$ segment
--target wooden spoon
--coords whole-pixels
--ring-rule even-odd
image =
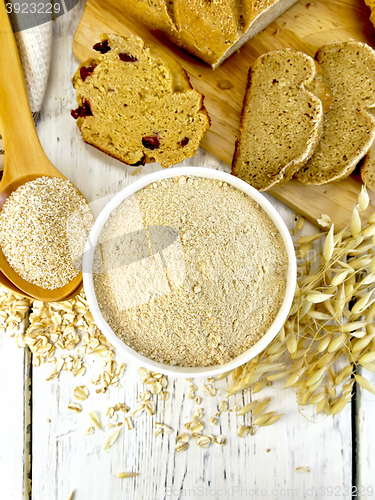
[[[49,161],[42,148],[37,135],[30,109],[20,60],[15,40],[4,2],[0,0],[0,130],[3,138],[5,154],[5,163],[3,179],[0,184],[0,210],[10,194],[20,186],[41,176],[57,177],[63,179],[67,179]],[[74,293],[82,282],[82,273],[78,274],[73,280],[63,287],[53,290],[44,289],[21,278],[10,266],[0,250],[0,283],[9,288],[9,281],[13,284],[20,294],[44,301],[56,301],[63,300]]]
[[[6,278],[6,276],[1,273],[0,274],[0,284],[5,288],[6,288],[12,292],[19,294],[30,300],[34,300],[35,298],[28,295],[24,292],[20,291],[13,283]],[[63,299],[64,301],[69,300],[80,293],[83,289],[83,285],[82,281],[72,293]]]

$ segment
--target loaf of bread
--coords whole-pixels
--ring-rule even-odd
[[[112,5],[137,19],[150,29],[164,32],[172,41],[203,60],[216,69],[224,60],[238,49],[247,41],[262,30],[275,19],[294,4],[298,0],[155,0],[108,0]]]
[[[99,55],[82,63],[74,75],[73,84],[77,93],[78,108],[72,111],[72,115],[76,120],[84,141],[123,162],[134,166],[156,161],[165,167],[179,163],[188,157],[194,156],[202,137],[209,127],[210,121],[203,104],[203,96],[191,87],[188,77],[180,65],[173,58],[153,47],[145,46],[143,40],[134,36],[126,38],[116,35],[101,35],[101,41],[93,46]]]
[[[375,119],[368,110],[375,107],[375,51],[365,43],[351,41],[349,42],[336,42],[325,45],[317,52],[316,59],[322,70],[323,81],[331,91],[332,97],[332,107],[324,116],[323,135],[312,158],[301,169],[297,174],[297,178],[304,183],[320,185],[345,178],[352,172],[359,161],[368,151],[375,137]]]
[[[316,76],[316,65],[313,59],[305,54],[289,49],[269,52],[257,59],[250,70],[248,78],[248,85],[241,117],[240,135],[237,141],[232,166],[232,173],[257,189],[263,191],[289,180],[294,174],[312,155],[321,136],[323,119],[323,107],[320,99],[306,89]]]

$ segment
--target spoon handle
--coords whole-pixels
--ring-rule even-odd
[[[5,156],[5,168],[2,183],[4,187],[12,178],[21,176],[30,170],[30,164],[36,164],[43,159],[44,154],[36,132],[30,108],[21,64],[15,39],[6,9],[4,1],[0,0],[0,129],[4,142]]]

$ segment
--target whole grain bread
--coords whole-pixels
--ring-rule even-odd
[[[366,155],[360,171],[362,180],[370,190],[375,191],[375,140]]]
[[[312,155],[321,135],[323,118],[323,107],[320,99],[305,88],[314,80],[317,73],[316,65],[313,59],[305,54],[289,49],[269,52],[257,59],[250,69],[248,80],[248,85],[241,116],[240,131],[232,164],[232,173],[260,191],[269,189],[290,179],[294,174]]]
[[[77,119],[77,124],[86,142],[127,164],[138,165],[156,161],[165,167],[179,163],[190,156],[194,156],[203,135],[209,127],[210,120],[203,104],[203,96],[191,87],[188,77],[180,65],[173,58],[153,47],[145,46],[143,40],[138,37],[123,38],[117,35],[102,35],[99,43],[93,47],[98,51],[98,58],[88,60],[81,64],[74,76],[73,83],[77,93],[78,108],[72,111],[72,116]]]
[[[215,68],[251,38],[262,30],[275,19],[293,5],[297,0],[139,0],[107,0],[114,6],[142,23],[150,29],[163,32],[175,43],[203,60]]]
[[[330,43],[324,46],[317,52],[316,59],[322,70],[323,81],[331,91],[332,97],[332,105],[330,110],[324,115],[323,134],[313,156],[297,174],[297,178],[304,183],[320,185],[345,178],[352,172],[359,161],[368,151],[375,137],[375,118],[367,111],[375,106],[375,51],[365,43],[350,41]]]

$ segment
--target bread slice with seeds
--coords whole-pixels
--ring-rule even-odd
[[[317,52],[316,59],[322,70],[323,81],[331,91],[333,101],[331,108],[324,116],[323,134],[314,154],[307,164],[298,172],[297,178],[304,183],[320,185],[345,178],[352,172],[359,161],[368,151],[375,137],[375,119],[368,110],[375,107],[375,51],[365,43],[349,41],[331,43],[324,46]]]
[[[188,157],[194,157],[202,137],[209,127],[210,121],[203,103],[203,96],[191,87],[188,77],[182,67],[173,58],[153,47],[145,45],[142,39],[134,36],[126,38],[116,35],[101,35],[101,41],[93,46],[99,55],[94,59],[90,59],[81,64],[74,76],[73,83],[77,93],[78,108],[72,111],[72,115],[76,120],[84,141],[125,163],[135,166],[155,161],[165,167],[179,163]]]
[[[268,52],[256,60],[249,73],[247,90],[241,117],[240,135],[237,141],[232,166],[232,173],[244,180],[261,192],[290,179],[294,174],[312,155],[321,135],[323,116],[323,107],[320,99],[305,88],[316,78],[317,72],[314,60],[305,54],[290,49]]]

